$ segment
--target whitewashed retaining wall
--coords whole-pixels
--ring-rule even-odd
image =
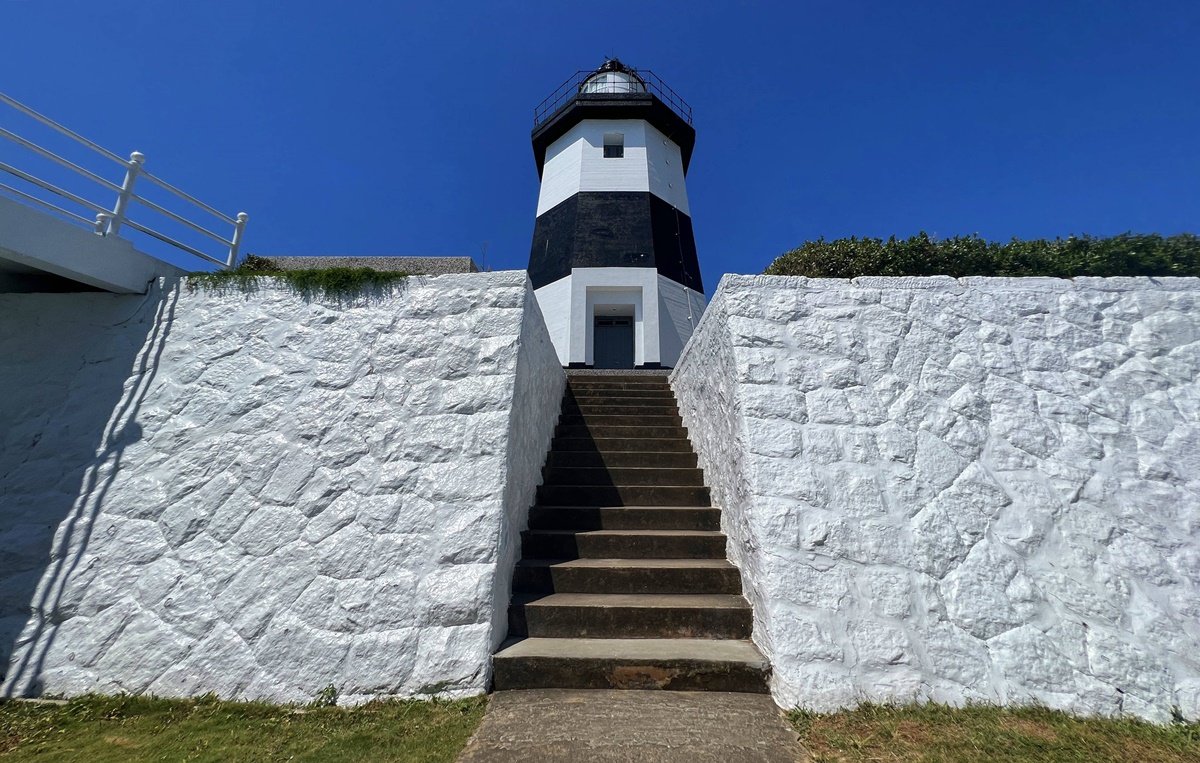
[[[1200,281],[1194,279],[861,279],[851,280],[726,276],[671,379],[731,540],[755,614],[755,639],[773,662],[775,698],[783,705],[824,709],[875,699],[1041,703],[1087,713],[1130,713],[1162,722],[1177,705],[1188,718],[1200,718]]]
[[[284,287],[267,286],[254,293],[194,291],[166,282],[143,298],[96,294],[0,295],[0,644],[4,695],[128,691],[174,696],[212,692],[229,697],[305,702],[332,683],[349,703],[380,695],[469,694],[487,689],[492,648],[506,633],[505,608],[516,547],[557,415],[565,381],[524,272],[414,277],[395,290],[343,302],[303,299]]]

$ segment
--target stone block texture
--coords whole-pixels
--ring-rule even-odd
[[[565,380],[524,272],[412,277],[394,288],[343,301],[300,297],[284,286],[266,285],[252,292],[189,290],[186,281],[161,282],[145,296],[0,294],[0,660],[3,695],[139,692],[306,702],[331,683],[349,704],[380,696],[461,695],[482,692],[490,682],[490,654],[508,629],[504,614],[519,535],[552,433]]]
[[[756,641],[773,663],[773,692],[780,705],[829,709],[869,699],[1039,703],[1085,713],[1130,714],[1164,722],[1176,706],[1189,718],[1200,717],[1200,283],[1197,279],[1037,279],[863,278],[853,280],[726,276],[671,378],[677,397],[754,608]]]

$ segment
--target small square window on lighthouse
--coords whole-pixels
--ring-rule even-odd
[[[624,154],[623,134],[619,133],[605,133],[603,138],[604,158],[622,158]]]

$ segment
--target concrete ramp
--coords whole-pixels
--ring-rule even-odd
[[[85,291],[96,289],[122,294],[145,293],[149,282],[159,277],[183,275],[184,270],[137,250],[130,241],[118,236],[102,236],[0,195],[0,292]]]

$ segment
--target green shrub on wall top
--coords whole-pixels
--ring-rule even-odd
[[[1080,276],[1200,276],[1200,237],[1188,232],[1172,236],[1124,234],[1107,238],[1083,237],[1025,240],[1014,239],[1007,243],[991,242],[974,235],[937,240],[924,232],[907,239],[850,238],[810,241],[776,259],[764,272],[769,275],[850,278],[860,276],[1047,276],[1065,278]]]
[[[203,288],[211,289],[233,286],[245,292],[253,291],[262,278],[272,278],[288,285],[302,295],[318,295],[330,297],[347,297],[356,295],[367,289],[391,286],[408,277],[406,273],[375,270],[371,268],[325,268],[285,270],[277,267],[270,259],[253,255],[248,256],[233,269],[188,274],[188,289]]]

